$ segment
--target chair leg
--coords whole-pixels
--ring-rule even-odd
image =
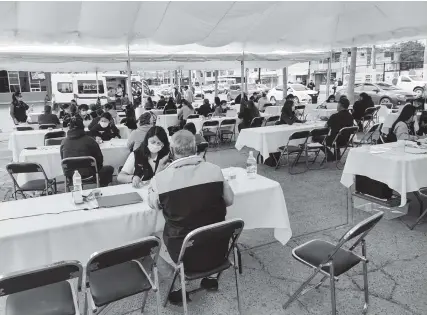
[[[184,266],[182,262],[179,267],[179,271],[181,280],[181,285],[182,297],[183,305],[184,315],[188,315],[187,303],[186,294],[186,290],[185,277]]]
[[[236,288],[237,297],[238,309],[239,314],[242,314],[240,297],[239,290],[239,276],[237,270],[239,268],[237,262],[238,262],[238,258],[237,249],[235,246],[234,251],[234,259],[234,265],[233,267],[235,276]]]
[[[164,301],[163,307],[167,307],[166,306],[168,302],[168,298],[170,293],[172,292],[174,284],[176,280],[179,270],[177,268],[174,272],[173,279],[171,283],[170,287]]]
[[[85,290],[84,303],[83,315],[87,315],[88,311],[88,294],[87,290]]]
[[[141,309],[141,314],[143,314],[145,307],[148,295],[148,290],[144,292],[142,304]]]
[[[331,295],[332,313],[330,314],[335,315],[337,314],[336,309],[336,303],[335,286],[334,267],[332,262],[329,263],[330,275],[330,281]]]
[[[160,315],[161,313],[160,309],[161,301],[160,291],[159,284],[158,269],[156,265],[153,269],[154,275],[154,277],[156,289],[156,307],[157,315]]]
[[[369,298],[368,279],[368,272],[367,261],[364,261],[363,264],[364,287],[365,302],[363,310],[363,314],[367,314],[368,310],[369,302]],[[362,252],[362,256],[366,258],[366,242],[363,238],[361,242]]]
[[[311,276],[300,286],[297,290],[288,300],[283,306],[284,309],[286,309],[293,301],[299,297],[301,293],[307,285],[309,285],[312,280],[319,272],[320,268],[316,268],[313,272]]]

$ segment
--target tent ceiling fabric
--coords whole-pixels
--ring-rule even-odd
[[[0,2],[0,11],[2,15],[0,22],[0,44],[32,45],[37,44],[50,44],[92,46],[113,46],[122,47],[137,45],[148,51],[155,51],[152,47],[192,45],[196,43],[199,47],[216,48],[230,45],[241,51],[262,52],[285,49],[289,50],[312,49],[328,50],[335,48],[364,45],[402,39],[427,37],[426,1],[410,2],[410,18],[404,18],[403,13],[408,11],[408,1],[391,2],[385,1],[327,1],[309,2],[303,1],[281,2],[260,1],[254,2],[204,2],[155,2],[149,1],[131,2],[119,1],[97,2],[73,1],[27,2]]]

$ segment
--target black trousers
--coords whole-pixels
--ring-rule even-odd
[[[321,144],[325,141],[325,137],[326,139],[327,148],[326,146],[326,153],[325,151],[325,147],[323,147],[320,149],[326,156],[328,161],[332,161],[335,160],[336,156],[335,156],[334,152],[331,151],[328,146],[331,146],[333,141],[330,137],[329,139],[328,136],[320,136],[316,137],[313,137],[312,140],[313,142],[317,142]],[[340,151],[338,148],[337,155],[338,160],[340,157]]]
[[[100,186],[103,187],[105,187],[109,185],[112,181],[114,170],[114,168],[113,167],[109,165],[105,165],[99,170],[98,170]]]

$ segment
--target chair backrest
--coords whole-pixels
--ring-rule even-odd
[[[299,132],[295,132],[289,137],[289,141],[294,140],[303,139],[307,139],[310,135],[310,131],[297,131]]]
[[[196,119],[200,117],[198,114],[193,114],[189,115],[187,119]]]
[[[16,127],[16,130],[19,131],[27,131],[34,130],[34,128],[30,126],[20,126]]]
[[[365,117],[369,117],[375,114],[379,109],[378,109],[375,107],[370,107],[366,109],[364,115]]]
[[[60,145],[61,145],[62,141],[66,138],[64,137],[60,137],[62,138],[58,138],[46,139],[45,142],[45,146]]]
[[[329,129],[328,127],[324,127],[322,128],[317,128],[310,131],[310,135],[313,137],[326,136],[329,134]]]
[[[270,103],[266,103],[265,105],[264,103],[264,108],[267,107],[273,106],[274,105]]]
[[[54,129],[57,127],[56,124],[40,124],[39,126],[39,130],[43,130],[51,128]]]
[[[173,136],[173,134],[177,132],[181,129],[180,126],[170,126],[166,129],[168,129],[169,136]]]
[[[175,109],[168,109],[170,110],[166,110],[165,113],[166,114],[177,114],[177,110]]]
[[[230,253],[234,247],[244,227],[244,221],[240,219],[234,219],[209,225],[196,229],[189,233],[185,238],[183,242],[177,264],[184,262],[184,267],[186,264],[187,257],[191,256],[191,260],[198,256],[200,257],[209,250],[210,256],[217,258],[219,264],[224,263],[228,258]],[[216,251],[213,254],[212,251]]]
[[[65,131],[61,131],[63,130],[59,131],[55,131],[46,133],[44,137],[44,140],[55,138],[61,138],[66,136],[66,135]]]
[[[44,173],[43,167],[40,164],[36,163],[23,162],[19,163],[10,163],[6,165],[6,170],[7,170],[9,174],[33,173],[41,172]]]
[[[295,108],[295,110],[305,110],[306,106],[304,105],[296,105]]]
[[[4,296],[32,289],[60,282],[66,281],[71,279],[78,278],[78,288],[81,289],[83,268],[80,262],[76,261],[64,261],[41,267],[34,269],[21,271],[7,275],[0,276],[0,296]]]
[[[272,124],[280,120],[280,116],[276,115],[278,116],[273,116],[267,117],[267,119],[265,121],[265,126],[272,125],[274,125]]]
[[[158,237],[149,236],[116,248],[107,250],[102,252],[92,254],[86,266],[86,274],[89,279],[90,275],[95,272],[103,269],[131,261],[151,257],[152,259],[152,265],[156,263],[160,251],[161,243]]]
[[[220,124],[220,128],[224,127],[228,127],[227,128],[235,126],[236,122],[236,119],[226,119],[222,120]]]
[[[368,133],[372,133],[377,132],[375,131],[382,129],[379,127],[383,124],[378,123],[373,125],[372,125],[369,130]]]
[[[84,156],[80,157],[75,157],[65,158],[61,161],[61,165],[63,170],[64,176],[67,178],[71,178],[73,175],[75,170],[78,170],[82,177],[95,176],[98,172],[98,170],[95,158],[88,156]]]
[[[353,126],[351,127],[345,127],[341,129],[334,140],[334,143],[336,143],[340,145],[343,145],[351,142],[353,139],[358,130],[358,128],[357,126]]]
[[[252,128],[261,127],[264,121],[264,117],[255,117],[254,119],[253,117],[252,123],[251,121],[250,128]]]
[[[219,121],[215,120],[207,120],[209,121],[204,121],[202,125],[202,131],[204,127],[212,127],[219,126]]]

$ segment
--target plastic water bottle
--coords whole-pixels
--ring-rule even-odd
[[[256,177],[257,171],[257,163],[255,157],[254,159],[253,151],[249,151],[249,156],[247,160],[247,164],[246,169],[248,177],[252,179]]]
[[[73,181],[73,195],[74,203],[79,204],[83,203],[82,188],[82,179],[80,174],[76,169],[75,171],[72,179]]]

